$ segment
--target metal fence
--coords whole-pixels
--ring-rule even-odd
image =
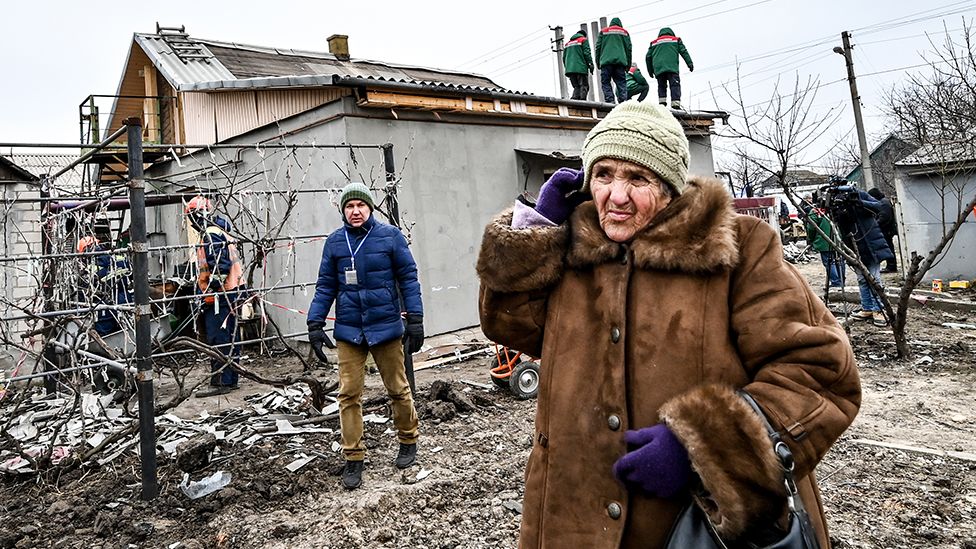
[[[25,454],[22,444],[36,444],[17,428],[17,411],[29,398],[33,380],[42,380],[47,393],[90,394],[93,386],[111,390],[133,388],[137,399],[143,499],[157,496],[155,426],[155,412],[173,405],[193,391],[180,380],[178,396],[166,403],[157,402],[153,390],[161,375],[186,377],[186,365],[178,361],[220,351],[221,345],[202,349],[198,341],[196,305],[203,296],[196,287],[198,236],[183,220],[182,210],[190,198],[206,196],[226,222],[244,257],[245,298],[235,302],[235,315],[246,321],[234,344],[255,344],[255,353],[265,353],[307,333],[303,330],[281,330],[274,318],[290,314],[304,326],[303,304],[311,300],[322,241],[339,223],[338,211],[322,207],[335,201],[342,186],[351,179],[363,181],[379,195],[377,212],[401,226],[392,144],[309,144],[263,143],[181,146],[179,155],[173,145],[144,144],[141,119],[133,118],[99,143],[87,146],[75,164],[81,164],[125,138],[127,172],[114,184],[95,184],[88,190],[64,188],[57,181],[72,165],[40,180],[2,181],[4,215],[0,270],[4,291],[0,301],[0,345],[11,355],[10,368],[0,369],[0,436],[18,442],[18,453]],[[94,277],[99,265],[107,265],[116,286],[132,292],[124,300],[108,294]],[[117,322],[117,330],[106,335],[95,328],[106,317]],[[145,150],[152,150],[155,163],[145,172]],[[87,238],[101,243],[97,248],[78,249]],[[413,386],[412,366],[408,354],[407,374]],[[46,440],[48,456],[58,440]],[[269,381],[254,373],[250,379]]]

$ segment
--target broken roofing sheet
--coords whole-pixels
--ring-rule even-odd
[[[81,457],[88,456],[87,463],[106,465],[128,451],[138,454],[138,433],[134,431],[107,445],[96,453],[91,452],[114,434],[128,428],[135,419],[136,410],[128,416],[120,405],[112,402],[112,395],[83,394],[78,401],[72,397],[45,398],[40,389],[18,408],[12,398],[0,404],[0,425],[7,425],[7,432],[31,459],[41,457],[51,450],[51,463],[55,464],[72,455]],[[337,418],[338,405],[332,397],[320,413],[308,406],[311,397],[309,388],[303,385],[272,390],[268,392],[245,397],[246,406],[226,409],[218,413],[201,412],[198,417],[186,420],[168,412],[157,418],[157,452],[175,455],[180,445],[201,434],[208,434],[230,446],[253,444],[265,437],[285,436],[298,438],[307,433],[332,433],[332,429],[320,425],[326,421]],[[0,453],[0,472],[11,473],[35,472],[31,462],[8,445]],[[288,468],[294,471],[315,458],[314,453],[299,452]],[[384,424],[389,419],[372,413],[368,420]],[[213,461],[222,459],[218,455]]]

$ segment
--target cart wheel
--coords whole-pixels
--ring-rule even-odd
[[[539,363],[527,361],[519,364],[515,367],[509,380],[510,388],[513,394],[521,400],[534,398],[537,394],[540,382]]]
[[[496,377],[493,375],[489,374],[494,384],[501,389],[505,389],[506,390],[510,388],[510,377],[500,378]],[[501,360],[505,361],[504,353],[488,360],[488,365],[489,371],[493,370],[499,367],[499,356],[501,356]],[[519,357],[514,360],[515,365],[521,362],[523,358]],[[515,352],[510,351],[513,357]]]

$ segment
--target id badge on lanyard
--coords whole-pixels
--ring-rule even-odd
[[[355,261],[353,260],[352,266],[344,271],[345,283],[348,285],[358,285],[358,278],[357,273],[355,267]]]
[[[343,274],[344,274],[345,283],[348,285],[358,285],[358,277],[356,269],[356,262],[355,257],[361,247],[368,237],[371,230],[370,228],[364,237],[357,246],[355,250],[353,250],[348,236],[348,231],[345,232],[346,243],[351,255],[351,267],[346,269]]]

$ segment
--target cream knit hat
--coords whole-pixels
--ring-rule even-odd
[[[618,105],[589,132],[583,144],[582,155],[584,170],[583,192],[588,192],[592,165],[600,159],[611,158],[633,162],[649,169],[669,185],[679,195],[685,187],[689,163],[689,145],[681,125],[667,107],[637,100],[629,100]]]

